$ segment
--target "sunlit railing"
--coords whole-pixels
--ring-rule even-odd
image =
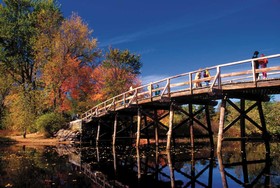
[[[259,73],[261,79],[262,72],[267,72],[268,76],[268,80],[280,78],[280,62],[279,60],[280,54],[268,56],[229,63],[219,65],[211,67],[204,68],[194,71],[173,76],[138,87],[109,99],[95,106],[81,115],[81,120],[88,122],[94,117],[99,117],[111,111],[116,111],[128,107],[132,104],[137,104],[144,102],[152,101],[161,99],[164,97],[170,98],[176,92],[188,91],[189,95],[192,95],[194,91],[197,91],[201,89],[209,88],[209,92],[212,88],[218,89],[222,89],[222,86],[227,84],[243,82],[257,82],[258,78],[254,74]],[[263,59],[268,58],[268,68],[263,68],[255,69],[254,65],[254,61]],[[204,78],[203,73],[205,69],[209,70],[211,76]],[[202,75],[200,79],[195,79],[195,76],[199,71]],[[202,83],[201,87],[194,87],[198,83]],[[206,85],[206,81],[210,81],[210,85]]]

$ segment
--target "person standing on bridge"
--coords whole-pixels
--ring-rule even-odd
[[[267,66],[268,61],[267,58],[263,58],[265,59],[259,60],[259,62],[261,66],[261,68],[266,68]],[[263,79],[267,79],[267,72],[265,71],[262,72],[263,78]],[[266,55],[262,54],[261,53],[261,57],[264,57]]]
[[[149,93],[148,93],[151,98],[153,95],[152,93],[153,87],[152,83],[151,82],[147,87],[147,89]]]
[[[201,79],[201,69],[198,69],[200,70],[196,73],[195,78],[195,88],[201,87],[202,86],[200,81],[196,81],[200,79]]]
[[[255,72],[259,67],[259,62],[260,61],[256,60],[254,62],[254,66]],[[255,51],[253,55],[252,59],[257,58],[258,58],[258,56],[259,52],[257,51]],[[255,73],[255,79],[258,80],[259,78],[259,73]]]
[[[207,69],[205,70],[204,71],[204,75],[203,73],[204,78],[210,77],[210,73],[208,69]],[[209,86],[209,84],[210,80],[206,80],[205,82],[207,87]]]

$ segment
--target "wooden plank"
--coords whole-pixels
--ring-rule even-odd
[[[236,72],[224,74],[221,74],[221,78],[230,77],[232,77],[244,75],[252,74],[252,70],[248,70],[246,71]]]
[[[181,83],[171,84],[170,85],[171,88],[176,87],[182,86],[189,85],[190,82],[179,82]]]

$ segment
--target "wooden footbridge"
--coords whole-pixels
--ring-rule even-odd
[[[269,95],[280,94],[280,54],[276,54],[254,59],[250,59],[204,68],[194,71],[170,77],[135,88],[105,101],[95,106],[81,115],[79,120],[71,122],[72,125],[81,125],[84,135],[91,132],[96,142],[100,142],[103,138],[108,138],[112,139],[112,144],[116,145],[116,139],[125,138],[135,138],[136,146],[139,146],[141,138],[145,137],[149,141],[152,136],[158,146],[160,136],[164,135],[167,142],[166,148],[170,150],[171,140],[177,135],[187,135],[190,139],[191,146],[194,147],[194,139],[203,135],[209,137],[211,146],[214,145],[212,128],[210,118],[210,113],[209,108],[218,104],[217,101],[221,100],[221,105],[219,105],[220,117],[218,135],[217,152],[221,152],[222,141],[231,140],[239,140],[250,139],[246,134],[246,123],[249,122],[255,126],[262,134],[261,139],[269,139],[261,103],[269,101]],[[226,105],[232,106],[240,115],[226,126],[224,125]],[[224,133],[228,131],[238,122],[240,126],[240,134],[235,138],[224,138]],[[268,58],[268,68],[255,69],[255,61],[260,61],[265,58]],[[247,115],[254,108],[258,108],[260,123],[258,123]],[[174,122],[174,116],[178,113],[185,117],[179,120],[181,122]],[[245,100],[254,101],[254,104],[245,110]],[[211,76],[207,77],[203,77],[203,70],[208,70]],[[261,74],[267,71],[268,78],[264,79]],[[202,130],[198,135],[195,131],[195,126]],[[232,100],[240,100],[240,105],[236,105]],[[201,73],[201,77],[197,79],[198,73]]]

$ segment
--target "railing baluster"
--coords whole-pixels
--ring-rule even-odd
[[[192,77],[192,73],[190,73],[189,76],[189,82],[190,92],[192,95],[193,90]]]
[[[256,76],[256,72],[254,60],[251,61],[252,71],[253,80],[255,83],[257,79]]]
[[[221,76],[221,69],[219,65],[217,68],[217,74],[218,84],[218,88],[221,89],[222,87],[221,88],[222,83]]]
[[[171,93],[170,83],[170,79],[167,79],[167,86],[168,94],[168,98],[172,97],[171,96],[170,91]]]

